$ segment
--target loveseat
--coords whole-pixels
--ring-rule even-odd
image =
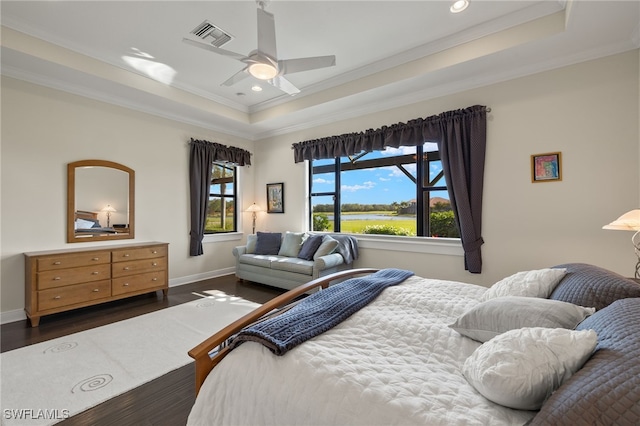
[[[236,278],[243,280],[247,280],[284,289],[291,289],[316,278],[342,270],[352,268],[354,260],[358,257],[357,239],[351,236],[339,234],[314,234],[299,232],[273,233],[259,232],[248,236],[246,245],[234,247],[232,251],[236,259]]]

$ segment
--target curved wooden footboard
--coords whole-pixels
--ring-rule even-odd
[[[212,357],[208,354],[230,337],[267,314],[290,303],[300,296],[309,291],[318,288],[327,288],[332,281],[343,279],[376,272],[379,269],[367,268],[357,268],[337,272],[311,281],[286,292],[278,296],[227,326],[192,349],[188,353],[195,361],[196,395],[209,372],[230,352],[228,346],[222,349]]]

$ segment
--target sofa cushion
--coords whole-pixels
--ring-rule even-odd
[[[300,251],[303,241],[304,233],[289,232],[287,231],[284,236],[281,246],[279,250],[278,255],[283,256],[293,257],[297,257]]]
[[[333,253],[337,249],[339,242],[327,234],[322,238],[322,242],[314,254],[313,257],[314,260],[320,257]]]
[[[624,298],[640,298],[640,286],[631,280],[611,271],[593,265],[578,263],[570,263],[553,267],[567,269],[567,274],[554,289],[549,298],[584,306],[594,307],[598,310],[602,309],[617,300]]]
[[[270,268],[272,261],[279,259],[274,255],[262,255],[248,254],[244,254],[239,257],[239,263],[252,265],[266,268]]]
[[[297,257],[306,260],[312,260],[315,253],[319,247],[322,243],[324,235],[311,235],[305,240]]]
[[[255,251],[255,254],[266,255],[277,255],[279,251],[281,243],[282,237],[282,233],[273,233],[257,232],[257,239]]]
[[[298,258],[284,257],[280,257],[271,261],[271,269],[292,272],[312,276],[314,263],[310,261]]]
[[[256,252],[255,251],[257,240],[257,235],[255,234],[251,234],[247,236],[246,251],[244,251],[248,254],[252,254]]]

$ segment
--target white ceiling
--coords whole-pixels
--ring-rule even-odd
[[[206,18],[235,37],[222,47],[245,55],[257,48],[256,1],[1,1],[0,8],[2,27],[2,74],[254,140],[311,126],[377,111],[640,47],[640,2],[575,0],[513,1],[472,0],[468,9],[459,15],[448,12],[453,0],[409,1],[329,1],[323,0],[269,1],[265,9],[274,14],[279,59],[328,55],[336,55],[336,66],[286,76],[303,92],[292,97],[266,84],[262,93],[250,90],[258,80],[249,78],[229,88],[220,84],[245,66],[241,62],[185,44],[180,40]],[[131,65],[132,60],[151,67],[167,78],[167,70],[175,72],[170,82],[154,80]]]

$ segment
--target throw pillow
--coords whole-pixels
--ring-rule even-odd
[[[539,298],[508,296],[493,299],[480,303],[459,317],[450,327],[459,333],[477,341],[485,342],[500,334],[513,329],[528,327],[560,328],[573,329],[587,317],[595,312],[595,308],[586,308],[569,303]]]
[[[279,251],[282,237],[281,233],[273,233],[257,232],[257,239],[255,251],[255,254],[268,255],[277,255]]]
[[[545,268],[544,269],[518,272],[497,282],[482,295],[480,301],[486,301],[496,297],[513,296],[548,298],[554,289],[566,273],[566,269]]]
[[[278,255],[282,256],[291,257],[297,257],[302,245],[304,233],[286,232],[282,241],[282,244],[279,250]]]
[[[316,251],[313,257],[314,260],[319,258],[319,257],[327,255],[333,253],[337,249],[339,242],[329,235],[325,235],[322,240],[321,244]]]
[[[315,253],[321,244],[323,239],[323,235],[311,235],[304,241],[297,257],[306,260],[312,260]]]
[[[578,331],[562,329],[538,328],[523,328],[506,332],[481,345],[464,363],[462,371],[464,376],[475,389],[488,399],[496,403],[507,407],[524,410],[537,410],[554,391],[584,364],[594,351],[597,343],[596,331],[590,330]]]
[[[247,254],[251,254],[255,253],[255,251],[257,240],[257,235],[253,234],[247,235],[246,252]]]

